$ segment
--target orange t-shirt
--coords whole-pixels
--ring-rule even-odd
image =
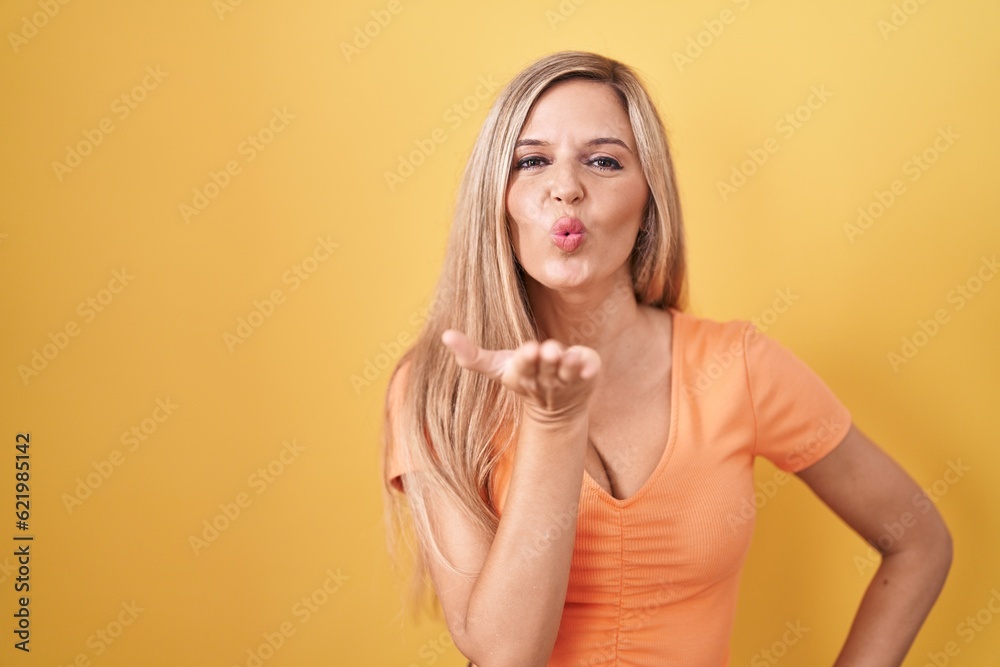
[[[660,667],[664,665],[727,667],[740,575],[751,540],[755,513],[754,456],[764,456],[785,472],[797,472],[824,457],[842,441],[851,424],[851,414],[811,368],[748,320],[715,321],[672,309],[673,324],[670,431],[661,459],[648,480],[629,499],[615,499],[584,472],[568,591],[549,667],[580,666]],[[508,450],[499,464],[493,482],[501,518],[514,455]],[[398,489],[401,466],[393,460],[386,475]]]

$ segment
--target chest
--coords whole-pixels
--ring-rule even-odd
[[[749,547],[756,512],[754,480],[752,422],[735,427],[725,415],[701,418],[681,401],[677,433],[670,436],[670,454],[654,477],[625,500],[613,500],[608,493],[584,481],[567,601],[601,601],[616,605],[623,586],[635,593],[635,601],[658,599],[667,585],[670,600],[687,597],[738,573]]]
[[[591,479],[609,495],[620,500],[633,496],[651,476],[663,457],[671,428],[671,370],[667,368],[647,375],[634,382],[608,388],[597,397],[592,408],[584,467]]]

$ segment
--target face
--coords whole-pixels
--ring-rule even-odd
[[[629,117],[612,88],[599,82],[573,79],[555,84],[536,100],[517,140],[506,196],[506,204],[515,254],[529,278],[550,289],[565,290],[585,288],[629,272],[628,261],[640,227],[649,192],[641,167]]]

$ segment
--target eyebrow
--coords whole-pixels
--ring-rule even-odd
[[[588,141],[585,145],[588,147],[611,144],[621,146],[631,153],[631,149],[620,139],[613,137],[600,137]],[[522,146],[550,146],[549,142],[541,140],[528,138],[519,140],[515,143],[515,149]]]

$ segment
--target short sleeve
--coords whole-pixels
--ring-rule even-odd
[[[399,416],[403,403],[403,393],[406,389],[407,371],[410,363],[404,363],[390,378],[386,397],[385,452],[385,479],[395,490],[403,492],[403,482],[400,476],[409,471],[401,451],[403,440],[400,434],[400,423]]]
[[[785,472],[799,472],[827,455],[843,440],[851,425],[851,415],[848,409],[810,367],[779,342],[759,330],[753,322],[747,321],[743,333],[745,360],[755,422],[755,456],[764,456]]]
[[[386,481],[399,492],[404,492],[401,475],[408,472],[412,472],[413,467],[404,449],[405,444],[401,435],[400,421],[398,417],[402,408],[403,398],[407,385],[409,361],[407,361],[392,375],[387,393],[386,408],[387,412],[386,427],[386,451],[384,472]]]

